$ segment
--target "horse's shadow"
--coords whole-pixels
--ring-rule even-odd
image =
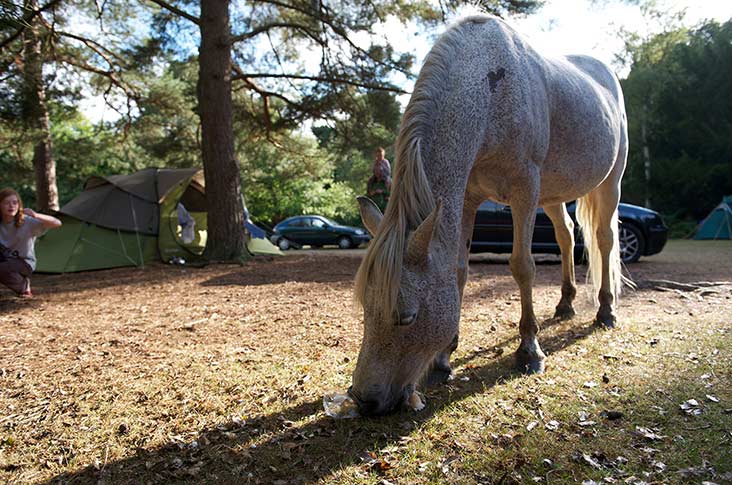
[[[486,391],[512,379],[524,377],[514,369],[514,354],[494,354],[488,364],[468,368],[469,379],[459,379],[449,384],[428,389],[428,407],[420,413],[402,412],[376,419],[334,420],[321,414],[321,400],[304,402],[279,412],[250,419],[245,423],[232,421],[223,426],[203,429],[195,439],[187,443],[169,443],[155,450],[139,449],[135,455],[106,465],[98,469],[90,466],[75,472],[62,473],[46,483],[96,483],[100,482],[127,483],[182,481],[188,483],[243,483],[263,481],[269,483],[279,480],[289,483],[311,483],[326,478],[337,470],[352,465],[368,466],[367,451],[397,444],[415,429],[430,421],[433,416],[452,403]],[[542,339],[543,348],[549,356],[591,335],[599,328],[585,321],[580,325],[553,334]],[[464,366],[494,350],[479,348],[453,361],[455,368]],[[502,348],[517,339],[511,338],[497,343],[492,349]],[[544,321],[543,329],[558,323],[554,318]],[[307,419],[319,414],[318,419]],[[300,425],[294,423],[306,421]]]

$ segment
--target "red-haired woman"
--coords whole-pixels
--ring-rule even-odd
[[[18,296],[26,298],[32,297],[29,277],[35,269],[36,263],[34,248],[35,239],[48,229],[60,227],[62,222],[54,217],[37,213],[31,209],[23,207],[22,201],[19,195],[15,190],[7,188],[0,190],[0,282],[15,292]]]

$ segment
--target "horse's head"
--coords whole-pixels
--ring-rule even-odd
[[[407,234],[400,258],[395,258],[402,263],[397,271],[374,264],[370,271],[383,271],[387,274],[369,278],[361,295],[364,312],[364,335],[349,394],[356,402],[362,415],[378,415],[394,410],[411,395],[420,380],[428,370],[436,354],[448,347],[458,330],[459,300],[455,271],[450,271],[439,236],[443,205],[439,201],[431,214],[414,230]],[[382,218],[381,212],[369,199],[359,198],[362,220],[369,231],[375,235]],[[384,289],[381,285],[395,285],[398,281],[398,288],[393,288],[394,293]],[[389,304],[387,295],[396,293],[395,305]],[[385,245],[370,250],[389,251],[390,247]]]

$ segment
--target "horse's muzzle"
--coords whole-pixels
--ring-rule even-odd
[[[358,408],[359,413],[363,416],[380,416],[392,413],[399,409],[401,405],[405,402],[408,395],[405,388],[404,391],[384,397],[385,396],[367,396],[361,397],[358,393],[353,390],[353,385],[348,389],[347,393],[354,401]]]

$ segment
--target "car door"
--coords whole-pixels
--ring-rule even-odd
[[[555,237],[553,224],[543,208],[538,208],[535,217],[534,231],[532,237],[532,252],[555,252],[558,248]],[[502,239],[512,246],[513,240],[513,227],[512,212],[510,206],[505,206],[501,204],[497,204],[500,209],[499,213],[501,217],[502,222],[501,226],[504,239]]]
[[[553,224],[543,208],[539,208],[536,215],[534,232],[532,244],[536,249],[541,250],[553,248],[557,246]]]
[[[288,224],[286,233],[283,234],[287,239],[294,242],[298,244],[308,244],[304,241],[307,239],[306,227],[307,221],[303,218],[300,218],[293,220]]]
[[[336,243],[336,239],[335,235],[328,224],[323,219],[316,217],[310,219],[311,227],[310,236],[312,240],[311,244],[323,245]]]
[[[485,201],[480,206],[476,214],[476,220],[473,233],[473,245],[480,249],[500,251],[502,249],[506,249],[510,250],[512,239],[512,223],[510,207],[491,201]]]

